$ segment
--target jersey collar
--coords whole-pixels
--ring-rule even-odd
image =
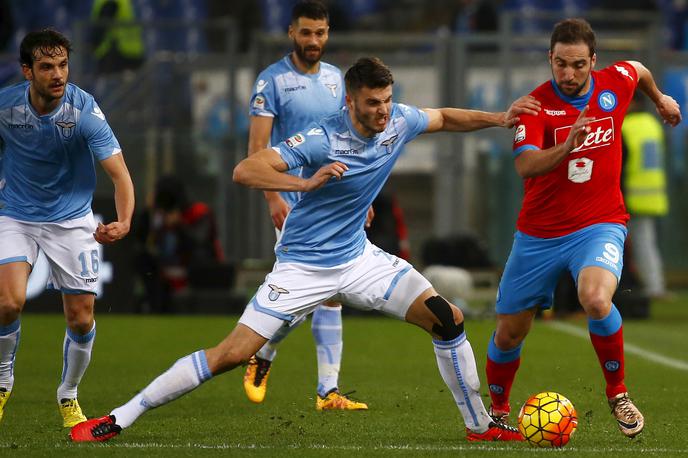
[[[595,80],[592,71],[590,76],[591,80],[589,91],[586,94],[574,97],[570,97],[561,92],[553,79],[550,81],[553,89],[559,98],[575,107],[576,109],[581,110],[587,105],[594,91]]]

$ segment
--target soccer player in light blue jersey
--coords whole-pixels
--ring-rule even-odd
[[[537,114],[538,104],[530,96],[519,99],[503,114],[448,108],[423,110],[392,102],[393,77],[390,71],[378,58],[362,58],[346,72],[346,109],[329,116],[274,146],[259,151],[240,162],[234,170],[234,180],[249,187],[273,191],[303,192],[303,196],[289,212],[275,250],[278,261],[248,305],[234,330],[217,346],[195,352],[180,359],[127,403],[113,410],[110,415],[84,422],[71,429],[72,441],[105,441],[119,434],[147,410],[163,405],[194,389],[215,375],[228,371],[244,363],[283,327],[312,312],[323,300],[336,299],[361,309],[376,310],[420,327],[431,335],[440,374],[451,392],[467,428],[467,439],[473,441],[519,441],[524,439],[516,429],[492,421],[483,405],[479,390],[479,379],[471,346],[466,337],[461,311],[438,294],[429,282],[406,261],[384,252],[366,239],[364,224],[369,207],[387,179],[404,145],[423,133],[446,131],[470,131],[494,126],[513,127],[522,113]],[[300,167],[304,168],[301,176],[284,173]]]
[[[86,420],[77,401],[78,385],[89,363],[95,336],[94,303],[99,268],[98,243],[107,244],[123,238],[128,232],[134,207],[134,189],[119,144],[105,118],[92,96],[68,81],[71,45],[68,39],[54,30],[46,29],[27,34],[20,45],[20,64],[26,81],[0,90],[0,132],[3,180],[0,185],[0,419],[13,387],[15,356],[21,334],[20,317],[25,301],[28,278],[39,251],[43,251],[50,263],[50,285],[62,292],[63,307],[67,325],[63,347],[63,369],[56,400],[66,428]],[[98,160],[114,184],[117,221],[105,225],[94,221],[91,204],[96,182],[94,160]]]
[[[305,0],[296,4],[292,11],[292,21],[289,27],[289,36],[293,41],[293,51],[261,72],[256,81],[250,103],[249,155],[273,145],[300,131],[310,124],[342,109],[344,105],[344,83],[339,69],[321,60],[328,37],[329,26],[328,11],[319,0]],[[343,346],[341,304],[332,301],[318,305],[313,314],[312,331],[317,350],[318,378],[316,405],[317,410],[367,410],[367,404],[352,400],[339,392],[338,380]],[[299,321],[289,326],[285,326],[249,361],[243,383],[247,396],[252,402],[261,403],[265,398],[271,366],[277,352],[276,345],[303,321]],[[300,192],[264,192],[278,237],[288,212],[302,196]],[[289,172],[298,176],[301,172],[301,167]]]

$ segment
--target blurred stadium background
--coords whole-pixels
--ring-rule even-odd
[[[61,30],[74,41],[70,80],[95,95],[121,143],[137,190],[137,213],[145,208],[158,177],[171,173],[183,178],[193,199],[208,202],[218,217],[219,235],[226,256],[234,267],[234,281],[224,290],[190,292],[177,312],[236,312],[273,263],[274,234],[261,193],[236,186],[231,181],[232,167],[246,155],[248,98],[257,72],[292,49],[285,33],[293,0],[130,0],[134,20],[126,23],[127,33],[140,36],[143,47],[142,60],[129,68],[109,68],[99,61],[95,37],[102,28],[115,25],[93,13],[103,1],[33,0],[30,8],[20,0],[1,1],[0,39],[4,39],[4,52],[0,60],[0,79],[5,85],[20,80],[17,45],[27,31],[48,26]],[[324,59],[345,69],[360,55],[378,55],[395,73],[395,100],[422,107],[456,106],[498,111],[551,76],[546,58],[552,24],[567,16],[581,16],[589,20],[598,34],[598,69],[618,59],[642,60],[654,73],[662,88],[684,107],[688,101],[688,5],[670,0],[642,1],[546,0],[438,0],[430,3],[419,0],[331,0],[331,36]],[[408,228],[412,263],[424,268],[424,248],[429,241],[470,233],[481,240],[490,259],[482,273],[488,299],[510,247],[523,186],[512,165],[510,132],[494,129],[473,134],[422,137],[409,146],[397,165],[388,185],[402,207]],[[688,286],[688,259],[683,253],[688,235],[688,201],[682,199],[686,192],[686,123],[667,132],[671,212],[661,225],[661,245],[670,288]],[[100,309],[121,312],[145,311],[138,302],[142,286],[135,276],[134,239],[130,238],[104,250],[104,260],[110,273],[103,271],[104,287]],[[114,213],[110,183],[101,175],[93,209],[108,220]],[[55,296],[39,293],[26,310],[57,310]]]

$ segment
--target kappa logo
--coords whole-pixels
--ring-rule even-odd
[[[338,86],[338,84],[334,83],[326,83],[325,86],[329,89],[330,89],[332,96],[336,98],[337,97],[337,93],[336,90]]]
[[[614,141],[615,136],[614,131],[614,125],[612,116],[599,119],[596,119],[589,123],[590,131],[582,144],[577,148],[572,152],[579,152],[594,149],[611,145]],[[571,129],[571,125],[555,129],[555,144],[564,143]]]
[[[73,134],[74,128],[77,124],[72,121],[59,121],[55,123],[58,127],[62,136],[66,139],[67,139],[71,138]]]
[[[300,134],[297,134],[293,136],[288,138],[285,142],[290,148],[293,148],[304,142],[305,142],[305,140],[304,136]]]
[[[268,284],[268,286],[271,290],[269,294],[268,295],[269,300],[274,301],[275,301],[279,298],[281,294],[289,294],[289,291],[273,284]]]
[[[104,115],[98,106],[95,106],[91,114],[97,117],[103,121],[105,121],[105,117]]]
[[[614,68],[620,73],[626,77],[631,79],[632,81],[633,79],[633,78],[625,67],[619,65],[615,65]]]
[[[322,129],[318,128],[311,128],[307,133],[306,135],[309,136],[320,136],[324,135],[324,131]]]
[[[261,79],[261,80],[258,81],[256,85],[256,91],[257,93],[261,93],[267,85],[268,84],[267,81]]]
[[[522,124],[518,126],[515,133],[514,142],[517,143],[521,142],[521,141],[525,140],[526,136],[526,126]]]
[[[550,116],[564,116],[566,115],[566,111],[564,110],[558,110],[544,109],[545,114],[546,114]]]

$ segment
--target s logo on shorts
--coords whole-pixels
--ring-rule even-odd
[[[268,286],[271,290],[269,294],[268,295],[269,300],[274,301],[275,301],[279,298],[281,294],[289,294],[289,291],[285,289],[272,284],[268,284]]]

